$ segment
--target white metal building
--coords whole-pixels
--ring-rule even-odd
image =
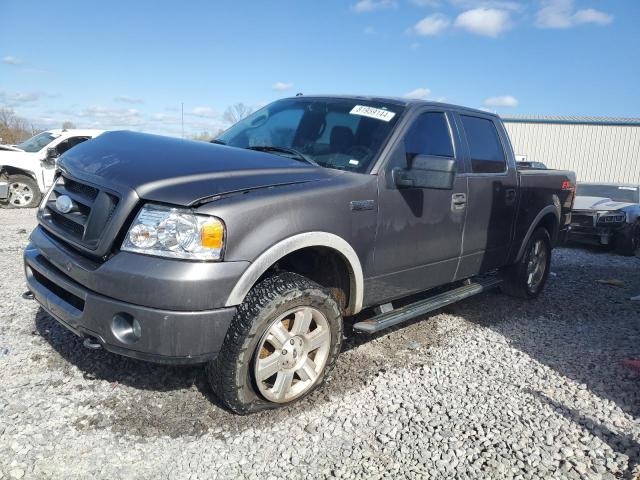
[[[640,118],[574,117],[536,116],[503,116],[503,120],[510,137],[515,153],[519,157],[525,157],[527,161],[537,161],[546,164],[549,168],[566,169],[576,171],[578,181],[621,182],[640,184]]]

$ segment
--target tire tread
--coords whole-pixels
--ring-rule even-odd
[[[303,276],[288,271],[264,279],[253,287],[239,306],[226,334],[225,340],[217,358],[208,364],[206,368],[207,376],[214,393],[225,407],[241,415],[279,406],[260,399],[248,401],[243,396],[242,392],[245,388],[246,376],[240,373],[241,365],[238,360],[247,349],[247,340],[255,338],[258,333],[253,330],[255,320],[260,314],[271,306],[286,301],[291,294],[305,290],[320,290],[332,305],[328,305],[340,316],[337,305],[326,289]],[[340,331],[336,342],[331,351],[323,374],[323,380],[334,367],[336,358],[341,348],[342,331]]]

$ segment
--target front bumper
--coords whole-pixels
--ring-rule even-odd
[[[215,357],[223,342],[229,325],[236,311],[235,306],[204,309],[189,307],[193,304],[201,306],[205,300],[198,297],[199,287],[190,293],[191,278],[185,276],[184,285],[166,280],[175,291],[169,293],[162,284],[170,264],[164,265],[164,260],[151,257],[136,259],[149,262],[141,272],[139,262],[129,262],[129,272],[123,271],[126,266],[116,262],[117,267],[103,268],[111,259],[92,270],[95,265],[84,264],[68,249],[45,233],[38,227],[24,253],[25,272],[28,287],[43,308],[68,329],[83,337],[94,337],[107,350],[127,356],[158,363],[200,363]],[[146,300],[155,297],[156,305],[143,305],[111,297],[86,286],[106,283],[117,284],[119,289],[135,292],[146,290]],[[227,277],[223,275],[225,268],[218,268],[221,274],[220,285],[216,288],[215,273],[209,273],[210,279],[196,278],[200,283],[204,282],[212,292],[226,290]],[[125,334],[122,325],[136,322],[136,335]],[[182,301],[182,309],[166,308],[158,305],[171,304]],[[176,270],[188,263],[173,260]],[[211,303],[223,305],[226,297]]]
[[[572,225],[568,235],[570,240],[601,244],[602,245],[608,245],[613,242],[613,238],[617,232],[624,227],[618,225],[612,226],[607,226],[587,227],[580,225]]]

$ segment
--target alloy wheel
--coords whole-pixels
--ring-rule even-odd
[[[34,193],[31,187],[24,183],[18,182],[14,182],[9,185],[9,203],[15,206],[20,207],[24,207],[29,205],[32,201],[34,197]]]
[[[265,399],[277,403],[285,403],[303,395],[311,389],[321,375],[328,359],[331,343],[331,334],[328,320],[319,310],[305,305],[288,311],[279,317],[269,326],[258,345],[254,366],[255,379],[259,392]]]
[[[535,293],[542,282],[547,268],[547,261],[548,253],[544,240],[539,239],[534,242],[531,248],[529,255],[529,260],[527,266],[527,287],[531,293]]]

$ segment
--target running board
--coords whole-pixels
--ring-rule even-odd
[[[371,334],[401,323],[427,313],[496,287],[503,281],[498,278],[484,278],[443,293],[434,296],[399,308],[388,312],[377,315],[367,320],[356,323],[353,326],[354,330]]]

